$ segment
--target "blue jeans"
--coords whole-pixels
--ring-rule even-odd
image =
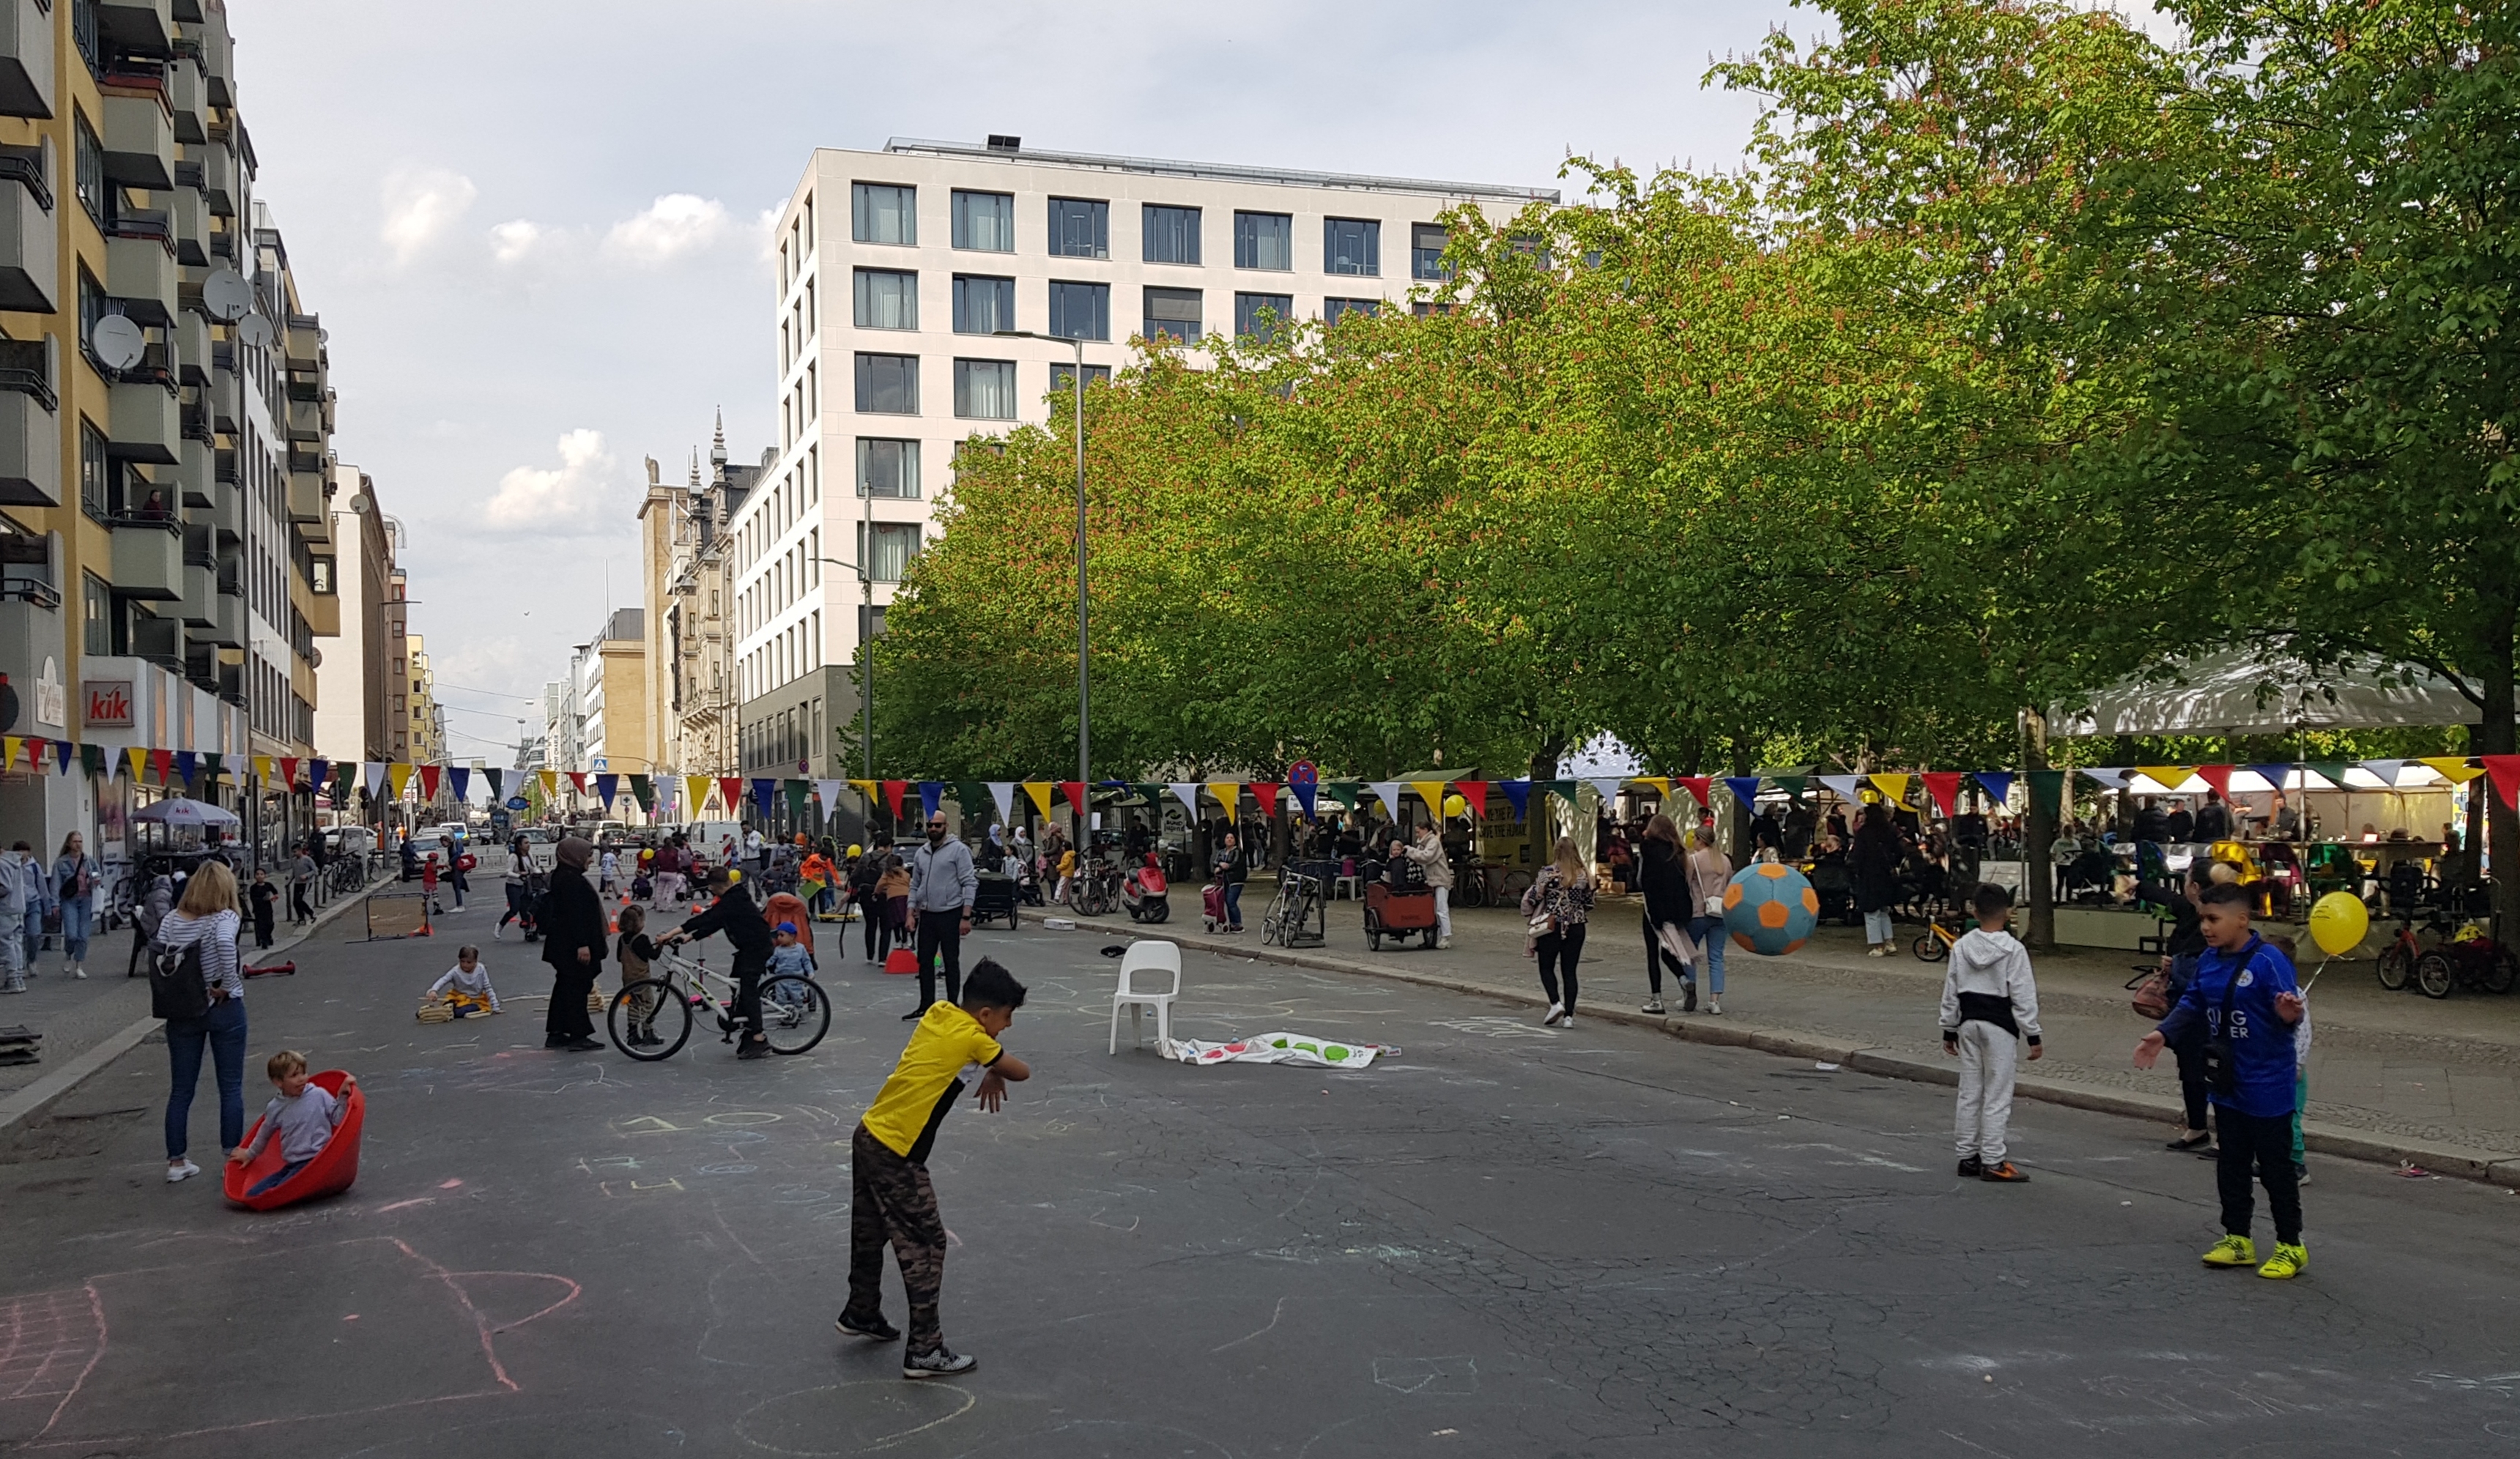
[[[1239,903],[1244,884],[1239,882],[1226,884],[1224,891],[1224,901],[1228,916],[1228,926],[1235,929],[1239,929],[1241,925]]]
[[[22,947],[25,966],[30,970],[36,967],[44,936],[43,929],[44,914],[41,907],[30,906],[23,922]]]
[[[219,1101],[221,1150],[232,1150],[244,1140],[246,1124],[243,1097],[244,1066],[248,1040],[248,1022],[243,1000],[233,997],[214,1002],[204,1019],[166,1021],[166,1035],[170,1057],[171,1084],[164,1125],[166,1152],[170,1162],[184,1156],[188,1148],[189,1117],[206,1044],[213,1067]]]
[[[1725,952],[1729,937],[1723,917],[1702,914],[1691,919],[1689,927],[1690,936],[1704,949],[1705,970],[1710,994],[1719,997],[1724,990],[1725,974]]]
[[[312,1161],[301,1161],[286,1164],[248,1188],[246,1194],[249,1197],[263,1194],[291,1178],[305,1168]]]
[[[75,965],[83,962],[87,954],[93,917],[93,896],[84,898],[65,898],[62,902],[62,932],[66,959]]]
[[[1886,909],[1863,912],[1868,945],[1885,945],[1893,940],[1893,924],[1890,912]]]

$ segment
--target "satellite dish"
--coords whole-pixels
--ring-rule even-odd
[[[259,314],[248,314],[238,326],[239,335],[243,342],[256,349],[269,349],[277,339],[275,332],[269,321]]]
[[[208,313],[223,323],[234,323],[248,313],[253,304],[253,292],[247,281],[232,269],[222,267],[211,272],[204,281],[202,290],[203,303]]]
[[[139,326],[125,316],[106,315],[91,327],[89,344],[97,359],[110,369],[118,372],[130,369],[141,361],[147,348],[146,335]]]
[[[374,509],[375,504],[372,495],[363,490],[354,494],[347,505],[354,514],[364,514]]]

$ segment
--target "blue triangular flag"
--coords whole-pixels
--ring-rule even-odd
[[[1763,777],[1757,775],[1726,776],[1725,783],[1747,808],[1756,811],[1756,797],[1761,785]]]
[[[195,751],[177,751],[174,757],[176,771],[189,789],[198,772],[198,757]]]
[[[309,761],[310,773],[309,786],[320,793],[328,787],[330,776],[330,766],[328,760],[317,758]]]
[[[2280,790],[2285,788],[2285,783],[2294,768],[2291,764],[2254,765],[2244,767],[2267,780],[2273,788]]]
[[[1527,817],[1527,805],[1532,783],[1529,778],[1504,780],[1495,782],[1504,793],[1512,806],[1518,820]]]
[[[462,803],[468,798],[470,768],[450,767],[448,773],[455,801]],[[320,786],[323,782],[322,777],[324,762],[317,760],[314,764],[316,777],[313,783]]]
[[[78,747],[67,740],[54,741],[54,748],[58,751],[61,771],[65,775],[68,773]]]
[[[946,783],[939,780],[922,780],[917,784],[924,816],[933,817],[939,812]]]
[[[1972,774],[1972,777],[2000,804],[2006,801],[2009,791],[2017,777],[2016,772],[1980,772]]]
[[[608,811],[613,807],[618,795],[620,776],[617,773],[602,773],[594,776],[597,791],[605,809]]]
[[[778,784],[777,778],[757,777],[750,781],[753,797],[761,815],[766,818],[772,816]]]

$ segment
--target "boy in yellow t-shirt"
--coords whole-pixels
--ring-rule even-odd
[[[1001,1109],[1007,1083],[1028,1080],[1029,1067],[997,1042],[1025,999],[1025,989],[993,959],[982,959],[966,978],[959,1002],[936,1002],[922,1015],[893,1072],[855,1130],[852,1142],[851,1254],[848,1302],[835,1326],[845,1335],[888,1342],[902,1335],[880,1316],[882,1251],[889,1243],[900,1267],[909,1308],[909,1330],[902,1374],[910,1380],[963,1374],[976,1367],[975,1358],[954,1353],[942,1344],[939,1306],[946,1239],[925,1162],[942,1120],[966,1085],[963,1076],[975,1066],[982,1070],[978,1098],[985,1111]]]

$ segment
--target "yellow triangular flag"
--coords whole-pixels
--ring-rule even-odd
[[[1446,786],[1450,782],[1443,780],[1410,781],[1411,787],[1426,805],[1431,815],[1439,817],[1443,814],[1443,803]]]
[[[1641,776],[1634,778],[1633,783],[1651,787],[1660,799],[1668,801],[1671,792],[1669,776]]]
[[[850,779],[847,783],[863,796],[870,812],[875,806],[879,790],[878,782],[871,779]]]
[[[275,778],[275,767],[271,757],[257,755],[251,758],[257,775],[264,784],[270,784]]]
[[[1217,780],[1206,783],[1206,790],[1224,809],[1229,819],[1238,818],[1241,782],[1231,780]]]
[[[24,738],[17,736],[0,736],[0,771],[14,770],[21,757],[24,744]]]
[[[1895,806],[1904,804],[1905,793],[1912,778],[1912,774],[1904,774],[1875,773],[1868,775],[1868,780],[1879,790],[1887,801]]]
[[[682,809],[687,818],[698,818],[709,800],[712,782],[708,776],[688,775],[684,777],[688,804]]]
[[[558,773],[551,770],[544,770],[538,773],[543,794],[547,800],[557,795],[559,777]]]
[[[2138,766],[2138,773],[2151,779],[2168,791],[2176,791],[2193,773],[2193,767],[2182,766]]]
[[[2468,765],[2464,757],[2448,756],[2444,757],[2420,757],[2418,762],[2432,769],[2453,783],[2464,783],[2484,774],[2482,768]]]
[[[134,747],[126,751],[130,776],[135,783],[145,779],[148,753],[147,749]]]
[[[388,765],[388,777],[392,793],[392,799],[398,801],[405,798],[406,791],[417,771],[413,765],[396,763]]]
[[[1036,804],[1044,819],[1050,818],[1053,781],[1024,781],[1021,787]]]

